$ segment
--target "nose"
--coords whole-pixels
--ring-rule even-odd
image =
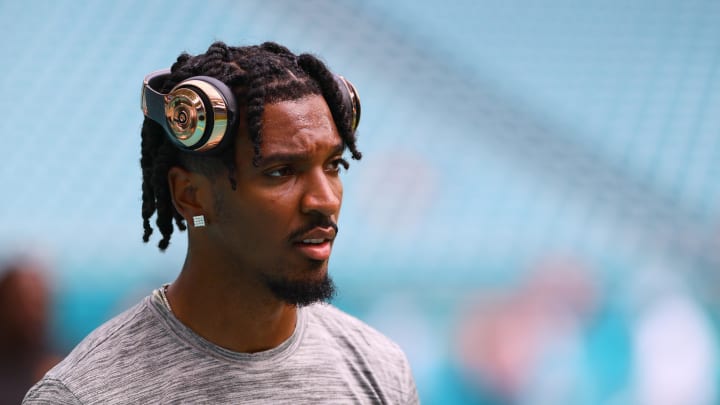
[[[305,187],[301,202],[301,211],[306,214],[316,213],[337,220],[341,204],[343,191],[341,181],[337,176],[320,169],[305,174],[306,178]]]

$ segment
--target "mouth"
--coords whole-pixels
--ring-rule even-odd
[[[303,255],[313,260],[320,261],[328,260],[330,256],[333,242],[336,236],[336,227],[316,227],[298,236],[298,237],[293,240],[292,245]]]
[[[306,238],[294,243],[293,246],[300,251],[300,253],[312,260],[323,261],[328,260],[330,256],[332,248],[332,240],[323,238]]]

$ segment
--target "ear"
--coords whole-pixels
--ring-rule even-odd
[[[208,214],[204,208],[198,191],[201,186],[201,182],[198,175],[178,166],[172,166],[168,172],[168,181],[172,202],[176,209],[189,224],[192,216]]]

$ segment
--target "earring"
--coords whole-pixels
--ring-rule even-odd
[[[205,224],[205,219],[204,215],[200,215],[196,216],[193,216],[192,218],[194,227],[198,228],[205,227],[206,223]]]

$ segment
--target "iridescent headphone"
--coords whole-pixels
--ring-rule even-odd
[[[158,91],[170,74],[169,68],[148,74],[144,79],[141,97],[141,107],[145,116],[161,125],[172,142],[182,150],[197,153],[209,153],[220,149],[232,139],[237,127],[238,119],[237,107],[234,94],[229,87],[219,80],[208,76],[194,76],[179,83],[167,95]],[[336,83],[342,94],[343,102],[348,110],[352,112],[351,128],[354,133],[359,123],[361,112],[359,95],[351,82],[339,75],[334,75]]]

